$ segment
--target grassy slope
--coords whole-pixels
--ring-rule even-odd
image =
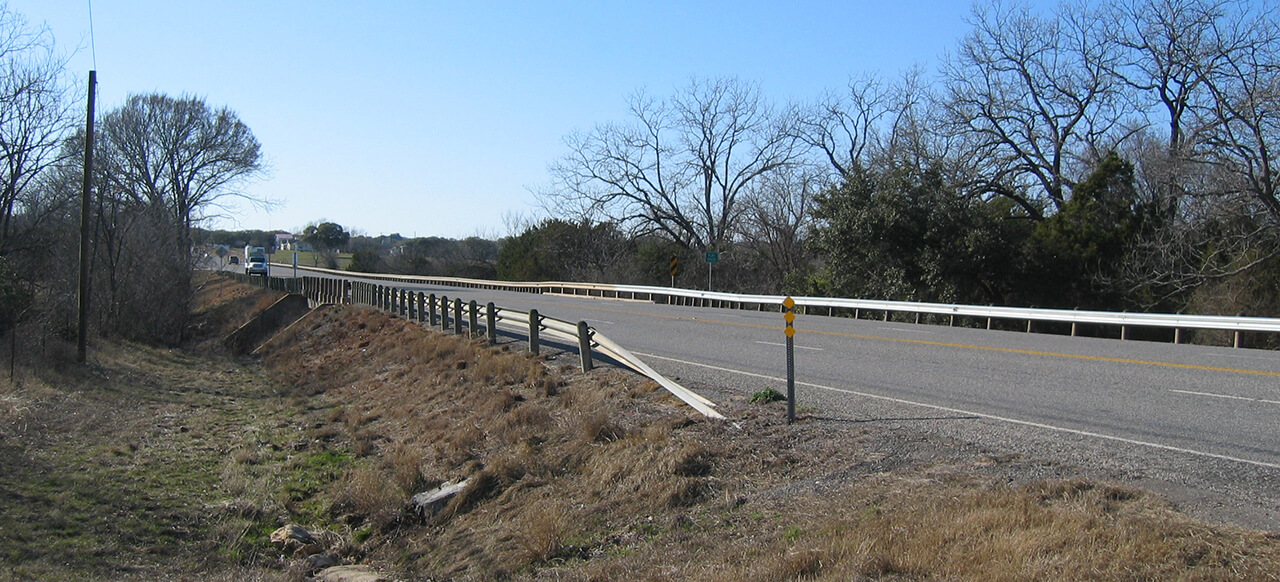
[[[1072,478],[1071,471],[958,443],[927,442],[893,428],[780,423],[780,409],[735,402],[723,405],[736,424],[704,421],[643,379],[603,369],[585,376],[567,367],[433,333],[368,310],[334,308],[296,328],[260,362],[217,356],[216,339],[266,301],[221,281],[208,286],[196,343],[182,352],[111,343],[97,348],[93,367],[51,366],[0,385],[0,579],[301,579],[299,559],[280,556],[264,538],[282,522],[300,523],[324,534],[324,545],[345,561],[365,561],[410,577],[431,579],[908,580],[1145,579],[1266,580],[1280,573],[1280,541],[1274,536],[1196,523],[1142,490]],[[404,507],[410,494],[464,476],[472,484],[439,515],[426,519]]]

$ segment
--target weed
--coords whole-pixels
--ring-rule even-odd
[[[770,387],[757,392],[753,394],[750,400],[751,404],[766,404],[786,400],[786,396],[774,389]]]

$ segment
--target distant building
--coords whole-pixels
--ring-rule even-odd
[[[296,241],[293,234],[285,233],[275,233],[274,248],[281,250],[296,250]]]

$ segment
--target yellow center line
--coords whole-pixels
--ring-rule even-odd
[[[892,342],[1028,355],[1151,366],[1159,367],[1280,377],[1280,372],[1144,360],[1021,349],[904,338],[898,338],[816,330],[808,330],[796,329],[797,333],[808,333],[868,340]],[[585,309],[684,321],[692,321],[711,324],[783,331],[785,327],[683,316],[656,314],[601,307],[584,307]]]

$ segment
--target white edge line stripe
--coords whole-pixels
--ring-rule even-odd
[[[797,381],[796,384],[820,389],[931,409],[1032,427],[1143,446],[1198,456],[1242,463],[1275,469],[1280,469],[1280,464],[1264,462],[1217,454],[1150,442],[1034,422],[963,410],[845,389],[835,388],[812,383]],[[785,382],[786,379],[656,355],[636,353],[647,357],[670,361],[732,373],[776,381]]]
[[[1201,392],[1173,389],[1169,389],[1170,392],[1192,395],[1229,399],[1272,404],[1280,404],[1280,401],[1253,398],[1222,394]]]
[[[754,343],[765,345],[783,347],[786,345],[782,343],[760,341],[754,341]],[[825,349],[821,348],[802,346],[794,346],[795,349],[815,351],[825,351]]]

